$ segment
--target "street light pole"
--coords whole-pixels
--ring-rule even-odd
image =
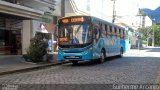
[[[152,37],[152,47],[154,47],[154,41],[155,43],[154,36],[155,23],[151,23],[153,24],[153,28]]]
[[[61,0],[61,17],[64,17],[65,15],[65,0]]]
[[[115,8],[115,1],[117,0],[110,0],[113,1],[113,12],[112,19],[112,23],[116,22],[115,21],[115,17],[116,15],[115,11],[116,13]]]

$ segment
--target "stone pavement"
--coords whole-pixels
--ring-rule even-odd
[[[62,64],[58,61],[57,56],[57,52],[55,52],[53,53],[54,57],[53,55],[53,60],[50,61],[52,62],[39,63],[25,62],[25,61],[22,57],[21,55],[14,55],[0,56],[0,75],[1,75],[9,74],[17,72],[22,72],[31,70],[38,69],[50,66]]]

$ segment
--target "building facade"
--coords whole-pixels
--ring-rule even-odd
[[[26,49],[27,49],[30,43],[30,39],[34,37],[34,36],[37,32],[42,33],[48,33],[52,34],[54,33],[54,29],[56,25],[58,15],[54,15],[55,12],[54,11],[58,12],[55,8],[57,2],[55,1],[57,0],[0,0],[0,55],[21,55],[26,53]],[[44,25],[47,31],[48,32],[45,32],[41,31],[43,26]],[[50,37],[53,39],[55,38]]]

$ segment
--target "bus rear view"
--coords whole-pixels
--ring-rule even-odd
[[[91,60],[93,56],[92,43],[92,36],[91,23],[91,18],[86,16],[74,16],[72,17],[67,17],[63,18],[58,21],[58,42],[59,46],[58,55],[58,59],[61,61],[70,61],[74,64],[75,64],[79,61],[84,60]]]

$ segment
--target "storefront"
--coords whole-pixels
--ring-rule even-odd
[[[22,43],[21,40],[22,24],[22,20],[14,19],[9,19],[4,17],[0,17],[0,55],[20,55],[22,51],[22,45],[21,47]]]
[[[36,35],[40,35],[44,38],[43,39],[48,41],[48,52],[55,52],[56,50],[57,45],[56,47],[56,45],[57,39],[55,34],[56,32],[57,27],[56,29],[56,24],[55,24],[57,20],[55,19],[57,18],[50,15],[44,14],[46,15],[42,15],[44,16],[39,20],[32,20],[33,26],[33,37]]]
[[[30,44],[31,32],[31,25],[30,20],[37,19],[39,19],[44,12],[38,10],[32,9],[32,8],[17,4],[10,2],[6,2],[5,0],[1,0],[0,3],[0,55],[21,55],[26,53],[26,49],[29,45]]]

